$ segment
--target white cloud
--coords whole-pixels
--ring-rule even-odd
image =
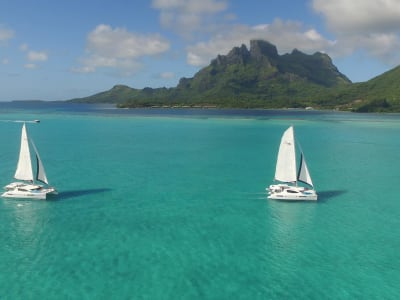
[[[120,28],[113,29],[107,25],[98,25],[94,31],[89,34],[88,39],[88,45],[87,50],[105,57],[128,58],[133,58],[145,55],[152,55],[161,53],[169,49],[169,43],[158,35],[157,34],[146,36],[139,35],[131,33],[124,29]]]
[[[388,64],[400,64],[400,22],[400,1],[396,0],[337,0],[333,1],[317,0],[313,0],[312,4],[315,11],[321,14],[326,21],[328,28],[336,35],[337,41],[337,50],[341,49],[343,54],[351,53],[359,49],[361,49],[371,56],[375,57]]]
[[[400,1],[396,0],[354,0],[350,1],[346,0],[337,0],[333,1],[319,0],[313,0],[312,4],[315,11],[320,13],[325,17],[329,27],[336,32],[345,33],[368,32],[372,33],[388,31],[398,31],[400,26]]]
[[[15,32],[13,30],[5,28],[0,25],[0,43],[5,42],[6,42],[11,39],[15,36]]]
[[[220,18],[219,24],[214,17],[216,13],[220,17],[222,12],[226,13],[227,5],[225,1],[218,2],[219,6],[215,6],[215,10],[198,10],[205,13],[197,13],[190,8],[194,1],[172,0],[153,0],[153,7],[160,9],[160,16],[163,24],[171,29],[178,29],[184,32],[194,32],[202,26],[209,29],[207,37],[196,35],[197,41],[186,48],[188,64],[200,67],[207,65],[219,54],[226,54],[234,47],[243,44],[249,46],[250,39],[261,39],[266,40],[277,46],[280,54],[290,52],[295,48],[306,53],[311,54],[317,51],[328,53],[332,58],[337,58],[352,54],[360,50],[368,56],[376,58],[390,65],[396,65],[400,63],[400,0],[337,0],[333,1],[319,0],[312,0],[312,6],[315,12],[319,13],[325,20],[328,28],[334,36],[334,39],[329,39],[316,29],[296,21],[286,21],[278,19],[268,24],[259,24],[253,27],[237,24],[229,24],[233,19]],[[208,5],[217,4],[217,1],[206,1]],[[196,17],[190,20],[191,13]],[[212,22],[206,25],[205,20]]]
[[[36,62],[43,62],[48,60],[48,56],[47,52],[43,51],[38,51],[30,50],[28,45],[27,44],[23,44],[19,47],[21,51],[26,52],[26,58],[28,61],[28,63],[24,65],[25,68],[30,69],[35,69],[37,66]]]
[[[212,30],[213,26],[218,23],[217,18],[210,22],[210,18],[226,10],[228,6],[227,0],[201,0],[203,1],[195,0],[153,0],[152,4],[153,8],[160,10],[160,22],[163,27],[173,30],[181,35],[185,37],[190,37],[195,34]],[[233,18],[231,14],[229,18]]]
[[[86,66],[76,67],[72,67],[71,70],[72,72],[77,73],[90,73],[95,72],[96,68],[88,65]]]
[[[4,66],[5,65],[9,64],[9,59],[5,58],[4,59],[3,58],[1,62]]]
[[[29,47],[28,44],[21,44],[20,46],[20,50],[24,52],[27,51],[28,51]]]
[[[108,25],[98,25],[88,36],[86,49],[88,55],[82,61],[83,66],[79,68],[75,68],[74,71],[81,72],[94,72],[98,67],[114,68],[127,75],[129,75],[140,67],[139,58],[146,56],[152,56],[161,54],[169,50],[170,45],[168,41],[157,34],[145,35],[140,35],[132,33],[122,28],[112,28]]]
[[[35,69],[37,67],[36,64],[30,63],[26,64],[23,66],[27,69]]]
[[[28,60],[32,62],[41,61],[47,61],[48,57],[47,53],[43,51],[34,51],[30,50],[27,54],[27,56]]]
[[[314,29],[304,29],[302,23],[290,21],[284,21],[277,19],[272,24],[262,24],[252,27],[241,25],[237,25],[231,28],[229,32],[219,34],[214,36],[207,42],[200,42],[191,46],[187,47],[187,61],[190,65],[199,66],[204,66],[210,63],[210,60],[214,58],[219,54],[225,55],[234,47],[243,44],[249,46],[250,39],[261,39],[269,41],[276,46],[279,53],[285,53],[290,52],[295,48],[307,53],[313,53],[317,51],[326,52],[332,52],[335,46],[335,42],[326,39]]]
[[[152,5],[155,8],[163,10],[173,10],[182,12],[187,13],[201,14],[216,13],[225,10],[227,7],[227,0],[204,0],[200,1],[196,0],[153,0]]]
[[[164,72],[160,74],[160,78],[165,79],[171,79],[175,78],[175,73],[171,72]]]

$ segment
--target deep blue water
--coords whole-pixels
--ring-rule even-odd
[[[50,181],[61,193],[56,199],[49,201],[24,201],[0,199],[0,299],[396,299],[400,298],[399,225],[400,202],[397,191],[400,165],[399,114],[387,115],[288,110],[149,109],[120,110],[106,105],[86,105],[58,103],[0,103],[0,133],[3,141],[0,153],[0,184],[4,186],[12,180],[18,153],[21,124],[7,121],[41,119],[41,124],[28,124],[28,132],[39,149]],[[277,150],[281,135],[289,125],[294,125],[320,199],[315,203],[292,203],[267,200],[265,189],[273,180]]]

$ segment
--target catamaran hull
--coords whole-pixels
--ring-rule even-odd
[[[269,194],[268,199],[280,200],[289,201],[315,201],[319,198],[315,190],[297,186],[292,186],[280,184],[278,185],[272,185],[267,189]]]
[[[35,185],[27,184],[19,182],[15,182],[10,184],[5,187],[6,190],[1,196],[6,198],[25,199],[43,200],[47,199],[48,195],[56,195],[59,193],[52,187],[44,187],[40,185]]]
[[[55,195],[58,193],[54,192],[27,192],[11,191],[7,191],[2,194],[2,197],[8,198],[25,199],[44,200],[46,200],[49,194],[50,195]]]
[[[3,192],[2,197],[8,198],[25,199],[26,199],[45,200],[47,195],[48,194],[42,193],[23,193],[11,191],[8,191],[4,193]]]

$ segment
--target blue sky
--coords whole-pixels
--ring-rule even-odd
[[[219,54],[227,54],[234,46],[249,45],[250,39],[264,39],[276,45],[280,54],[291,52],[295,48],[309,55],[318,51],[327,53],[341,72],[354,82],[366,81],[400,64],[400,0],[252,0],[150,0],[146,1],[120,0],[73,0],[65,1],[43,0],[0,0],[0,101],[33,99],[50,100],[63,100],[87,96],[110,89],[117,84],[124,84],[134,88],[176,86],[181,77],[191,77]]]

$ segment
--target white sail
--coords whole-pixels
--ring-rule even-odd
[[[303,182],[313,187],[312,179],[311,178],[306,162],[305,158],[303,153],[301,153],[301,157],[299,169],[298,180]]]
[[[21,139],[20,151],[19,158],[16,171],[14,177],[16,179],[20,180],[33,181],[33,175],[31,159],[26,129],[25,123],[24,123],[22,128]]]
[[[32,145],[35,152],[37,165],[36,175],[36,179],[46,184],[48,184],[48,182],[44,167],[39,155],[38,151],[32,139],[31,141]]]
[[[275,180],[283,182],[293,182],[297,181],[297,169],[296,164],[295,143],[293,126],[290,126],[284,133],[282,137],[278,154],[275,175]]]

